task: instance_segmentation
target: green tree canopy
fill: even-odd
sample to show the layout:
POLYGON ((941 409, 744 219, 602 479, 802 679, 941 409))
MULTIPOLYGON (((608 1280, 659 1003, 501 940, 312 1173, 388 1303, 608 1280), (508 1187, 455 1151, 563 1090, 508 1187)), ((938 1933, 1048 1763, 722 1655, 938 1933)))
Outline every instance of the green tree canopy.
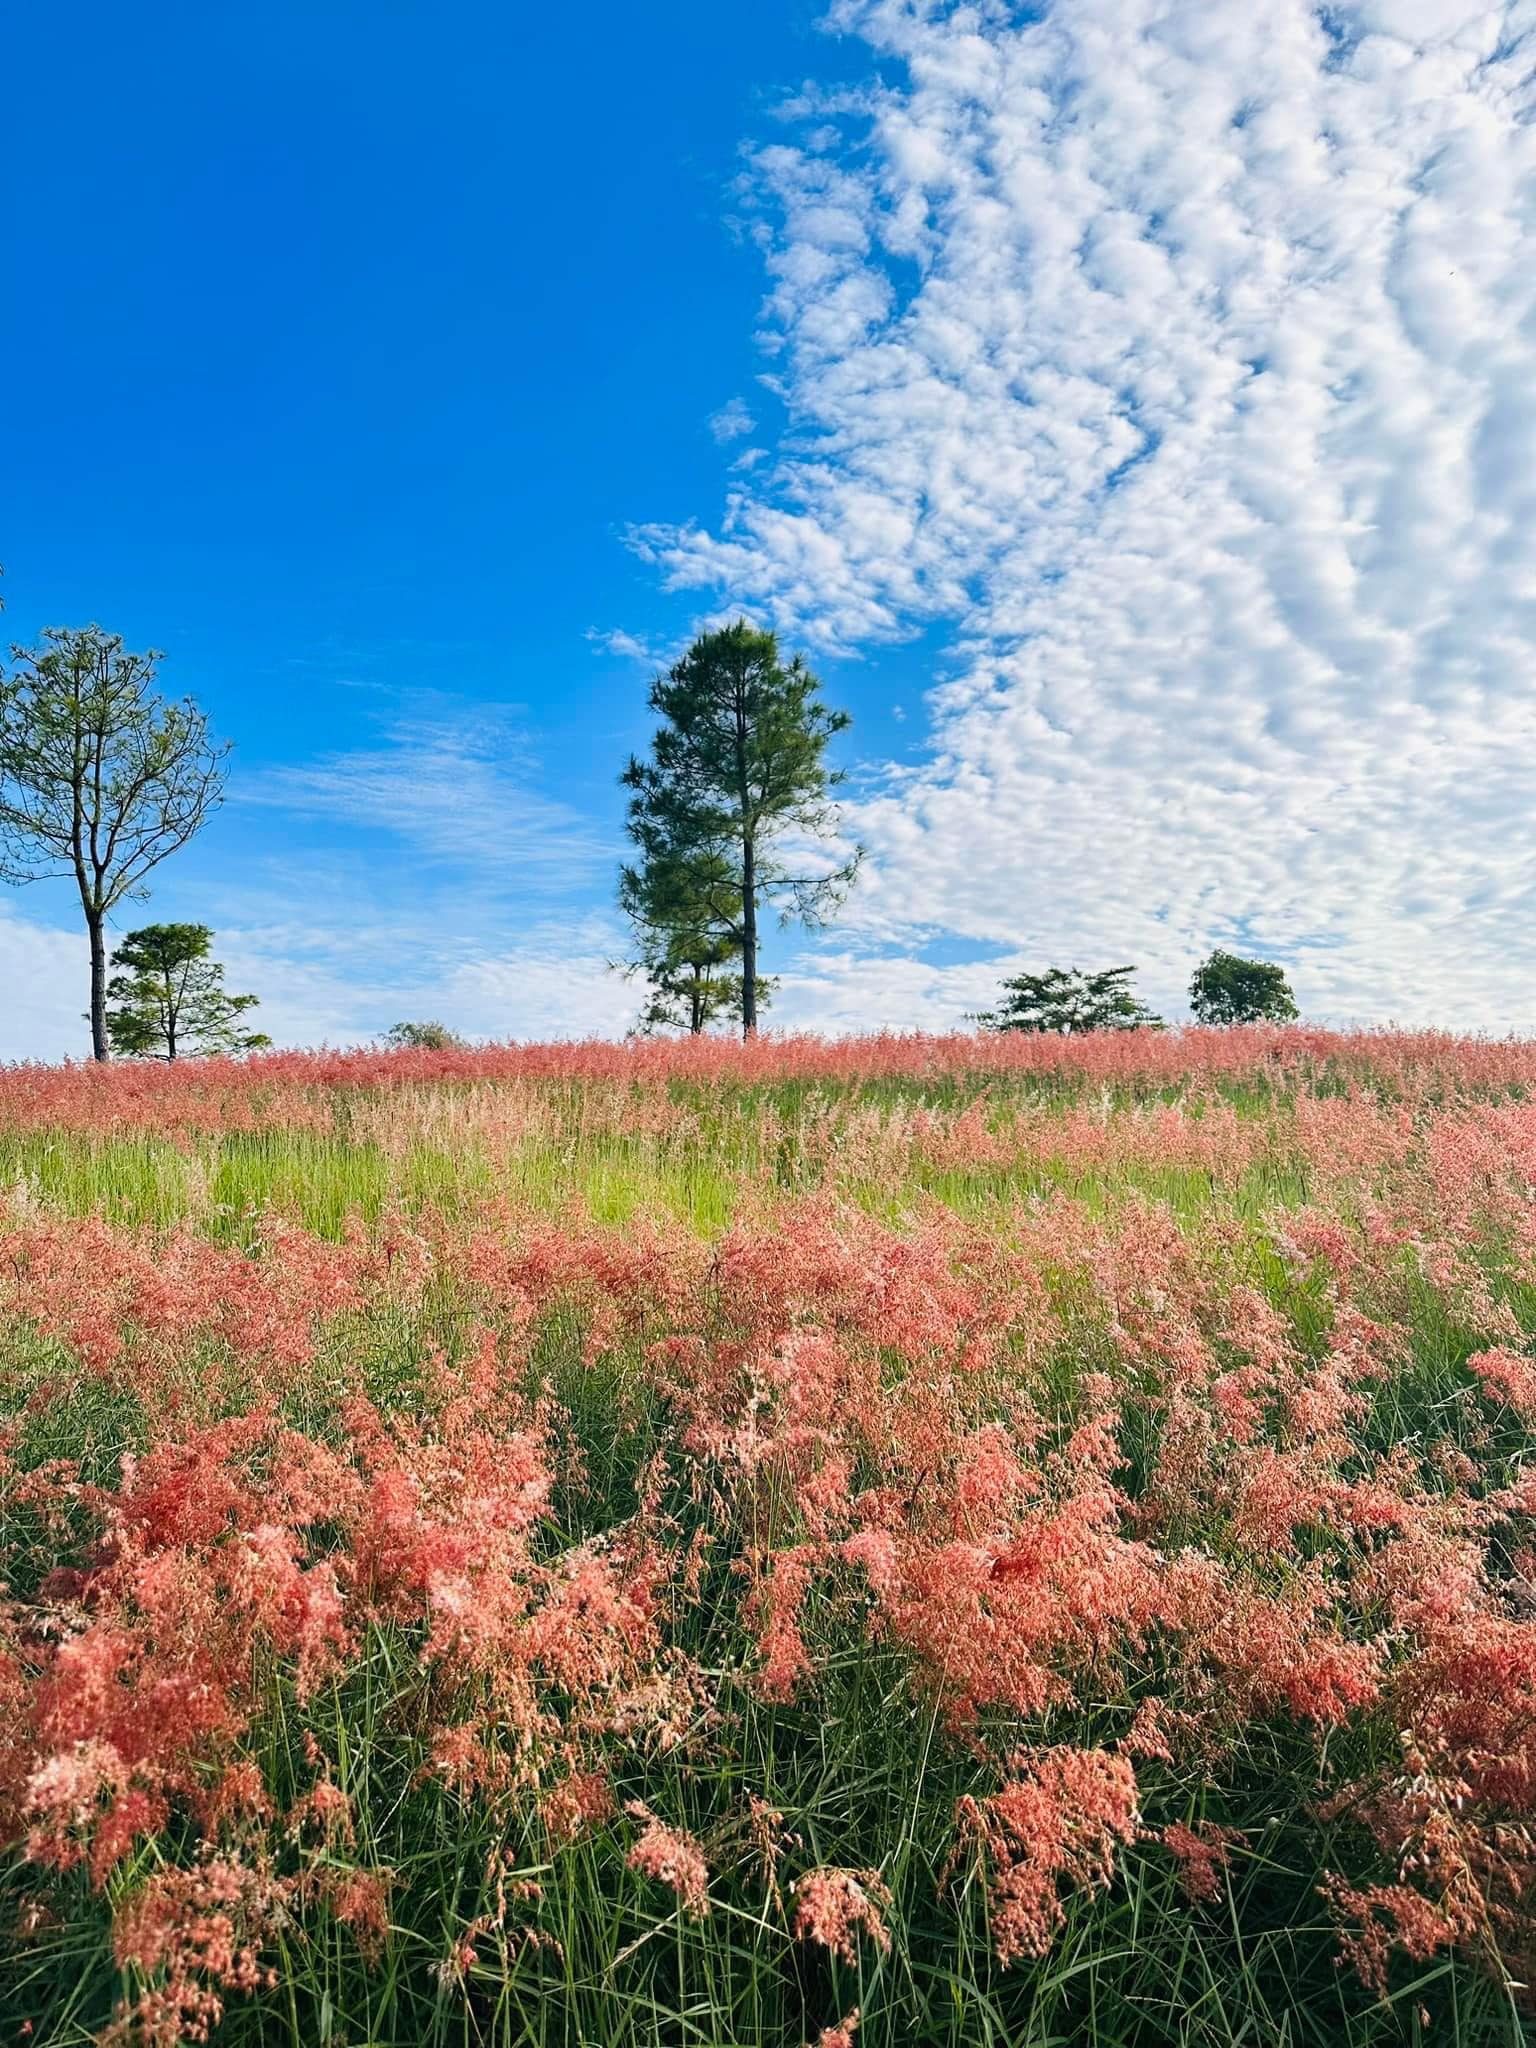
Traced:
POLYGON ((106 920, 116 904, 140 895, 148 872, 190 840, 222 797, 227 748, 211 745, 206 717, 191 700, 170 704, 154 693, 157 654, 128 652, 121 639, 94 627, 47 630, 36 649, 13 647, 14 671, 0 678, 0 877, 21 883, 59 875, 75 880, 90 942, 91 1029, 94 1056, 108 1058, 106 920))
POLYGON ((126 934, 114 949, 113 973, 107 985, 107 1026, 114 1049, 127 1056, 173 1060, 180 1056, 251 1051, 271 1044, 266 1034, 247 1030, 241 1020, 259 1001, 253 994, 232 995, 223 988, 224 967, 210 958, 212 931, 195 922, 151 925, 126 934))
POLYGON ((989 1030, 1073 1034, 1100 1030, 1161 1029, 1163 1020, 1142 1005, 1129 988, 1135 966, 1124 966, 1088 974, 1053 967, 1041 975, 1021 975, 1002 982, 1003 999, 996 1011, 981 1014, 974 1020, 989 1030))
POLYGON ((1284 970, 1275 963, 1248 959, 1217 948, 1197 970, 1190 985, 1191 1008, 1198 1023, 1222 1025, 1264 1021, 1282 1023, 1294 1020, 1299 1013, 1284 970))
POLYGON ((436 1020, 398 1021, 385 1033, 384 1042, 389 1048, 396 1050, 454 1050, 462 1047, 465 1041, 448 1026, 436 1020))
POLYGON ((759 914, 765 905, 777 906, 783 920, 821 923, 839 903, 858 863, 858 851, 841 859, 827 847, 837 827, 831 793, 841 777, 826 764, 827 744, 850 720, 822 703, 819 682, 799 656, 784 664, 774 635, 740 622, 701 637, 651 690, 648 702, 660 721, 647 759, 632 758, 621 779, 631 793, 627 825, 637 858, 621 872, 620 899, 640 935, 639 967, 657 987, 652 971, 731 977, 729 962, 739 961, 729 1005, 739 1003, 744 1036, 755 1030, 759 1003, 759 914))

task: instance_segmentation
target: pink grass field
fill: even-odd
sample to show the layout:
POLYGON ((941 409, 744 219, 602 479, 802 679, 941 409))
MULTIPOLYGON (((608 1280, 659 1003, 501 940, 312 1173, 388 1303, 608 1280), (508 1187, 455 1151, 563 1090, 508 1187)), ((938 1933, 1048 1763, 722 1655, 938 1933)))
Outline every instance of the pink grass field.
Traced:
POLYGON ((1522 2041, 1536 1944, 1536 1045, 1421 1034, 1241 1031, 525 1046, 0 1071, 0 2040, 677 2043, 1522 2041))
POLYGON ((306 1101, 322 1106, 337 1093, 393 1091, 443 1084, 615 1084, 642 1089, 670 1083, 746 1087, 800 1082, 845 1087, 878 1084, 983 1086, 990 1079, 1040 1077, 1097 1086, 1160 1087, 1305 1075, 1329 1066, 1359 1082, 1410 1088, 1447 1083, 1460 1089, 1523 1088, 1536 1081, 1536 1040, 1467 1038, 1431 1031, 1341 1032, 1302 1027, 1253 1026, 1149 1032, 1103 1032, 1075 1038, 1019 1033, 933 1035, 886 1033, 836 1039, 763 1034, 748 1043, 722 1036, 504 1044, 446 1050, 279 1052, 243 1058, 48 1066, 23 1062, 0 1068, 0 1121, 14 1126, 79 1129, 168 1128, 214 1119, 209 1128, 239 1128, 267 1117, 288 1122, 306 1101))

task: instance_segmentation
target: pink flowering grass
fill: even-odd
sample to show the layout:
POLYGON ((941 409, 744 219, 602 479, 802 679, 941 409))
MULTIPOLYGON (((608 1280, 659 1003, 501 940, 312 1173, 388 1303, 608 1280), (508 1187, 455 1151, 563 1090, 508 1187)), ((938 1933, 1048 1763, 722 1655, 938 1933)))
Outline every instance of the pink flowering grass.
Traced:
POLYGON ((1536 1054, 1525 1045, 1295 1031, 1067 1042, 915 1039, 313 1057, 0 1075, 0 2042, 454 2042, 1149 2042, 1519 2042, 1536 1961, 1536 1054))

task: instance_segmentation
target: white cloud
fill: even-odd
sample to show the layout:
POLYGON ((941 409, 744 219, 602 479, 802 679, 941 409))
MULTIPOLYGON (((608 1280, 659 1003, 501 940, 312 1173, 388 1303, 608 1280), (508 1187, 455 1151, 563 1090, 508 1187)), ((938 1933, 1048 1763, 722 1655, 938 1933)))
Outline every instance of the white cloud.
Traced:
POLYGON ((385 915, 387 920, 358 930, 276 926, 221 932, 219 951, 229 964, 228 984, 261 993, 260 1025, 280 1044, 353 1043, 376 1038, 401 1018, 436 1018, 465 1036, 501 1039, 623 1034, 639 1008, 636 991, 607 961, 622 954, 625 940, 613 920, 598 914, 541 922, 513 938, 467 927, 455 937, 385 915))
MULTIPOLYGON (((602 913, 542 922, 513 938, 468 928, 446 936, 426 917, 398 916, 378 906, 360 926, 311 922, 221 925, 216 946, 230 989, 256 991, 262 1002, 252 1021, 282 1046, 346 1045, 370 1041, 401 1018, 438 1018, 468 1037, 537 1039, 625 1033, 639 1008, 639 991, 607 962, 622 957, 627 940, 615 920, 602 913)), ((35 922, 0 901, 0 982, 8 993, 0 1012, 0 1060, 88 1058, 88 957, 84 935, 35 922)))
POLYGON ((640 1005, 639 990, 608 962, 621 958, 629 941, 611 920, 594 914, 571 927, 542 927, 505 955, 466 962, 450 979, 443 994, 444 1014, 452 1013, 462 1031, 490 1038, 544 1039, 583 1036, 620 1036, 632 1026, 640 1005))
POLYGON ((909 955, 881 957, 831 945, 802 953, 779 977, 765 1021, 773 1028, 839 1035, 882 1029, 948 1031, 963 1027, 966 1018, 992 1006, 1003 969, 994 961, 938 966, 909 955))
POLYGON ((615 858, 615 848, 574 809, 542 794, 533 784, 537 772, 515 708, 423 693, 386 721, 382 744, 334 753, 309 764, 271 769, 236 786, 238 798, 390 833, 410 843, 420 857, 450 863, 472 862, 482 875, 514 870, 521 888, 563 889, 595 875, 615 858))
MULTIPOLYGON (((840 929, 792 956, 773 941, 779 1026, 954 1025, 1019 965, 1140 963, 1146 997, 1176 1012, 1195 959, 1216 942, 1282 957, 1309 1015, 1530 1028, 1536 942, 1536 0, 1242 0, 1052 0, 834 0, 831 23, 870 46, 870 85, 828 96, 808 88, 752 163, 757 231, 769 274, 762 335, 788 431, 764 453, 742 399, 721 409, 733 462, 723 517, 642 527, 633 542, 697 608, 694 630, 746 612, 827 654, 929 635, 946 643, 921 764, 861 772, 849 822, 871 854, 840 929)), ((395 866, 348 854, 246 877, 210 907, 232 984, 262 994, 264 1024, 285 1042, 364 1037, 409 1014, 488 1036, 622 1030, 635 992, 606 969, 624 934, 580 907, 608 896, 617 847, 542 790, 516 713, 423 698, 360 747, 244 785, 249 796, 396 841, 395 866)), ((0 1056, 83 1050, 84 942, 0 906, 0 1056)), ((650 641, 594 635, 608 652, 665 667, 650 641)))
MULTIPOLYGON (((230 989, 258 994, 255 1022, 280 1045, 348 1044, 372 1039, 402 1017, 435 1016, 471 1036, 557 1036, 626 1029, 637 1009, 637 992, 607 965, 627 944, 615 916, 586 907, 608 894, 619 850, 580 814, 535 787, 536 767, 514 709, 421 692, 393 705, 365 745, 235 781, 233 800, 315 819, 320 844, 298 845, 271 831, 259 858, 199 881, 191 901, 177 895, 196 871, 177 863, 156 875, 156 907, 121 906, 113 930, 175 913, 209 920, 230 989)), ((88 959, 83 933, 72 931, 66 890, 37 897, 38 917, 26 917, 0 896, 0 1059, 86 1055, 88 959)))
POLYGON ((710 417, 708 424, 715 441, 722 445, 750 434, 757 423, 745 400, 736 395, 710 417))
POLYGON ((79 1058, 89 1054, 89 1032, 85 1017, 89 994, 89 959, 83 926, 77 934, 55 929, 19 913, 10 903, 0 899, 0 985, 6 993, 0 1005, 0 1060, 79 1058))
POLYGON ((657 666, 662 659, 647 640, 624 629, 606 629, 590 628, 586 635, 587 640, 602 651, 617 658, 634 660, 651 667, 657 666))
MULTIPOLYGON (((1523 984, 1536 968, 1536 260, 1536 0, 1342 0, 1321 12, 1299 0, 1059 0, 1036 21, 992 0, 836 0, 831 20, 903 70, 900 83, 803 109, 815 130, 755 153, 771 288, 764 316, 791 430, 776 459, 733 490, 719 526, 651 524, 633 537, 673 586, 746 607, 823 650, 853 651, 947 622, 954 638, 932 709, 934 755, 859 802, 854 823, 873 856, 854 908, 855 931, 899 946, 933 930, 1009 947, 1026 960, 1141 961, 1150 996, 1175 1009, 1200 952, 1233 941, 1286 958, 1310 1013, 1528 1026, 1523 984)), ((897 1022, 929 1015, 945 980, 883 980, 897 1022)))

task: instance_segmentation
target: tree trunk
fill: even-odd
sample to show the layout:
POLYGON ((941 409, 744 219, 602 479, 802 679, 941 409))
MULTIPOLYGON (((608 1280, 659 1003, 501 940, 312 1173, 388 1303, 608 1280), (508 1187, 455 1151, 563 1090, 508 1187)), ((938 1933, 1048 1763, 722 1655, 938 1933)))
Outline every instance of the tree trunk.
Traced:
POLYGON ((91 977, 90 1016, 93 1056, 99 1062, 108 1061, 110 1053, 106 1022, 106 980, 107 968, 104 938, 104 922, 101 916, 88 913, 87 918, 91 956, 91 977))
POLYGON ((742 1013, 744 1041, 755 1035, 757 1023, 756 1007, 757 953, 757 917, 755 867, 755 844, 749 835, 743 844, 742 895, 743 912, 742 931, 742 1013))

